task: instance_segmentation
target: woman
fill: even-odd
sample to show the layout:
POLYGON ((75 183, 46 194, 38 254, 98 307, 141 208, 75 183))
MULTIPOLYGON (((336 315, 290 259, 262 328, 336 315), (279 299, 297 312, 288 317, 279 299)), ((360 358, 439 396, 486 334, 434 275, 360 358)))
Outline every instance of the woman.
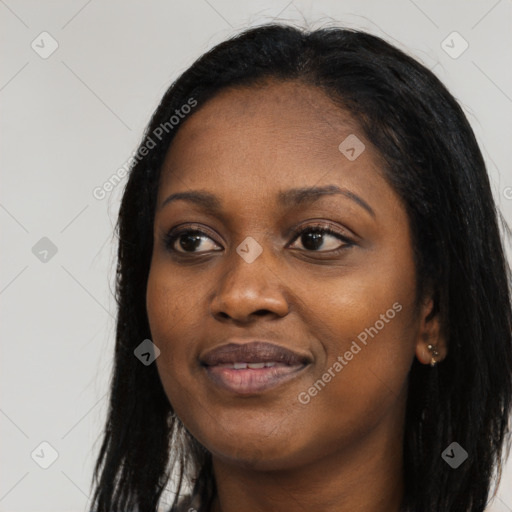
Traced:
POLYGON ((498 216, 484 162, 473 133, 457 101, 428 69, 378 37, 356 30, 326 29, 308 32, 288 26, 268 25, 249 30, 215 47, 192 65, 167 91, 151 120, 129 176, 120 211, 117 295, 119 305, 114 372, 107 425, 96 467, 95 510, 156 510, 172 469, 177 469, 178 481, 173 511, 243 512, 301 510, 387 512, 483 512, 508 440, 512 393, 512 362, 510 274, 500 237, 498 216), (193 486, 192 496, 186 494, 184 485, 193 486))

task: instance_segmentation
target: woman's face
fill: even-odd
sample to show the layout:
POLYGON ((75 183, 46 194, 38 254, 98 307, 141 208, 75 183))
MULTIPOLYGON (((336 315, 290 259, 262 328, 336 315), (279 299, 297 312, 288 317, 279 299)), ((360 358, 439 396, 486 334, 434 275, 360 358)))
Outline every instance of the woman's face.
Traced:
POLYGON ((369 448, 378 438, 401 438, 408 374, 415 354, 425 363, 430 361, 423 334, 429 307, 415 309, 415 269, 407 215, 400 200, 382 176, 378 154, 354 122, 317 89, 294 83, 272 83, 265 88, 225 89, 182 123, 167 155, 159 187, 154 229, 154 246, 147 291, 147 309, 153 340, 161 352, 155 363, 171 405, 190 433, 218 459, 252 468, 283 469, 305 464, 340 450, 346 454, 357 446, 369 448), (197 230, 166 240, 170 231, 197 230), (172 194, 192 194, 169 200, 172 194), (252 341, 271 343, 274 347, 258 344, 252 341))

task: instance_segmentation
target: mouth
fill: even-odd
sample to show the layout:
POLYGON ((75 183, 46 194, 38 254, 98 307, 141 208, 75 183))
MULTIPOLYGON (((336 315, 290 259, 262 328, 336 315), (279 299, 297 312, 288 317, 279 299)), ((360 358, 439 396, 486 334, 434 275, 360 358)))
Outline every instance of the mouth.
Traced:
POLYGON ((245 395, 263 392, 274 388, 297 377, 312 361, 310 356, 296 352, 278 345, 259 341, 255 341, 245 344, 233 343, 225 344, 208 352, 199 360, 212 384, 230 392, 245 395))

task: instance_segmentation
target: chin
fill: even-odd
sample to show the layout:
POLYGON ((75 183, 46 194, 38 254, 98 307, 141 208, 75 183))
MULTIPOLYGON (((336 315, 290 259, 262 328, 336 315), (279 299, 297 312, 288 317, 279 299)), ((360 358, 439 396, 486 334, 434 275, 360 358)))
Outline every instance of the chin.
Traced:
POLYGON ((278 453, 272 449, 258 448, 248 449, 244 448, 238 450, 233 447, 219 451, 212 451, 212 455, 225 463, 245 469, 260 471, 277 471, 289 469, 296 465, 295 457, 290 454, 278 453))
MULTIPOLYGON (((214 456, 225 463, 238 466, 242 468, 262 471, 281 470, 288 469, 305 462, 304 457, 305 450, 297 442, 298 436, 288 433, 280 436, 259 432, 252 434, 248 429, 237 431, 232 430, 228 432, 224 431, 224 436, 217 438, 213 438, 210 430, 207 441, 203 444, 214 456), (295 439, 292 446, 290 440, 295 439)), ((216 431, 221 436, 221 432, 216 431)))

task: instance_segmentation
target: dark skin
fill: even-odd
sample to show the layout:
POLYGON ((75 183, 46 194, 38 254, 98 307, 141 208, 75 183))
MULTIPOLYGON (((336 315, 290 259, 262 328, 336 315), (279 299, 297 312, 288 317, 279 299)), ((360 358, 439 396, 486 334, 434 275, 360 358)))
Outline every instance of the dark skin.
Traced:
POLYGON ((163 387, 175 411, 190 433, 211 452, 218 494, 210 512, 243 512, 319 510, 326 512, 398 512, 403 495, 402 449, 408 373, 415 357, 425 365, 433 359, 427 344, 437 346, 439 362, 447 355, 438 317, 428 317, 434 304, 429 294, 416 306, 416 273, 408 219, 403 203, 383 177, 381 158, 350 116, 339 108, 321 90, 295 82, 269 82, 266 87, 223 90, 183 122, 168 152, 159 186, 154 228, 155 241, 147 291, 147 308, 153 341, 162 351, 156 362, 163 387), (249 396, 239 396, 211 385, 198 361, 199 355, 233 337, 271 340, 309 355, 313 362, 295 378, 270 390, 249 396), (403 307, 307 404, 297 400, 300 393, 309 390, 349 349, 354 339, 397 303, 403 307), (345 194, 320 195, 310 203, 279 205, 277 194, 292 188, 334 185, 359 196, 374 212, 345 194), (220 211, 209 211, 190 201, 178 200, 161 207, 170 194, 200 189, 216 195, 221 203, 220 211), (205 232, 193 248, 174 240, 174 254, 164 244, 165 233, 179 225, 205 232), (320 224, 330 227, 351 241, 351 245, 327 232, 314 247, 291 230, 320 224), (337 147, 351 133, 365 143, 365 149, 358 158, 350 162, 337 147), (248 235, 258 242, 263 252, 250 264, 235 251, 248 235))

